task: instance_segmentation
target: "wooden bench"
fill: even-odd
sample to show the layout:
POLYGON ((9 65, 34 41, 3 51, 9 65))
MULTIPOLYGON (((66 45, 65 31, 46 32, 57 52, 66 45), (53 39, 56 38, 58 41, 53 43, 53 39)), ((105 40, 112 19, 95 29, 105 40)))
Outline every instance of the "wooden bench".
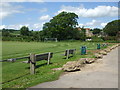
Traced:
POLYGON ((29 59, 30 67, 30 72, 31 74, 35 74, 36 61, 47 60, 47 64, 51 63, 50 62, 51 57, 52 59, 53 53, 49 52, 50 53, 38 54, 40 55, 35 54, 37 55, 33 54, 30 54, 30 61, 29 59))
POLYGON ((52 59, 53 53, 49 52, 50 53, 39 54, 41 55, 35 55, 36 59, 36 61, 47 60, 48 61, 47 64, 51 63, 50 62, 51 57, 52 59))
POLYGON ((67 51, 66 49, 64 56, 66 56, 66 60, 67 59, 70 57, 68 56, 72 54, 72 56, 74 56, 76 49, 68 49, 67 51))
MULTIPOLYGON (((47 64, 51 63, 50 62, 51 57, 52 59, 53 53, 49 52, 50 53, 38 54, 34 55, 35 59, 34 61, 37 62, 35 61, 47 60, 47 64)), ((30 58, 29 62, 29 64, 31 60, 30 58)), ((31 57, 31 56, 30 55, 30 57, 31 57)))

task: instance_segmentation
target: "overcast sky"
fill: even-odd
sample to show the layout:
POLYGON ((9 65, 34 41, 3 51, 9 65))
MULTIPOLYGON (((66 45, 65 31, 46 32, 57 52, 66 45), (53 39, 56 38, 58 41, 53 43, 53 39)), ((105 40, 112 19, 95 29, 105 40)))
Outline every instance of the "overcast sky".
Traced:
MULTIPOLYGON (((7 2, 11 0, 5 0, 6 2, 1 3, 0 4, 0 10, 2 10, 0 13, 0 19, 2 22, 1 26, 0 24, 0 29, 5 28, 16 29, 20 29, 23 25, 28 26, 30 30, 36 30, 34 31, 41 30, 42 30, 42 27, 45 22, 47 22, 53 17, 59 13, 63 11, 69 12, 73 12, 77 14, 79 17, 78 22, 80 27, 85 26, 85 27, 94 28, 102 28, 109 22, 113 20, 119 19, 118 18, 118 2, 45 2, 42 0, 40 0, 42 2, 37 2, 39 0, 34 0, 35 2, 22 2, 28 0, 15 0, 13 1, 22 1, 20 2, 7 2)), ((29 1, 33 1, 31 0, 29 0, 29 1)))

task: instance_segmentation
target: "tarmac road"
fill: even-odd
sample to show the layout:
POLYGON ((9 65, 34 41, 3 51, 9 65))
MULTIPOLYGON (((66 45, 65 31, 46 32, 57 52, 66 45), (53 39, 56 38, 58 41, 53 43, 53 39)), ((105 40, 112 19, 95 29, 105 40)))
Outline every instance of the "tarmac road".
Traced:
MULTIPOLYGON (((73 72, 71 72, 61 76, 58 80, 50 82, 46 82, 32 87, 30 88, 118 88, 118 48, 117 48, 113 50, 101 59, 98 59, 95 63, 91 64, 87 64, 81 71, 73 72)), ((119 48, 120 50, 120 47, 119 48)))

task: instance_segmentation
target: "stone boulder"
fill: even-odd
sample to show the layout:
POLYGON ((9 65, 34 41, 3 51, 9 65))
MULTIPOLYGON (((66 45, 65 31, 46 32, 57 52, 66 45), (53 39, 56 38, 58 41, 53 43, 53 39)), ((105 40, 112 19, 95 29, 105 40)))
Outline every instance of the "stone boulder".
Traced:
POLYGON ((120 43, 117 45, 120 46, 120 43))
POLYGON ((116 44, 116 47, 120 46, 118 45, 120 44, 116 44))
POLYGON ((64 66, 63 64, 62 70, 70 72, 68 71, 76 71, 80 70, 80 69, 82 65, 80 62, 81 61, 71 61, 67 62, 64 66))
POLYGON ((90 64, 91 63, 95 62, 95 58, 86 58, 86 63, 90 64))
POLYGON ((104 56, 102 54, 96 53, 95 54, 95 58, 102 58, 104 56))
POLYGON ((83 65, 84 64, 86 64, 86 58, 81 58, 77 61, 83 65))
POLYGON ((102 50, 103 51, 98 52, 100 53, 98 54, 107 55, 107 52, 106 52, 102 50))
POLYGON ((63 64, 62 70, 70 72, 68 71, 76 71, 81 70, 81 69, 87 62, 89 64, 95 62, 95 58, 82 58, 77 61, 68 61, 64 66, 63 64))
POLYGON ((103 50, 108 53, 109 52, 112 50, 110 48, 107 48, 103 50))
POLYGON ((119 46, 119 44, 115 44, 114 47, 115 48, 119 46))
POLYGON ((116 44, 111 47, 110 48, 111 50, 114 49, 120 45, 116 44))
POLYGON ((111 50, 115 49, 115 46, 113 46, 110 48, 111 50))

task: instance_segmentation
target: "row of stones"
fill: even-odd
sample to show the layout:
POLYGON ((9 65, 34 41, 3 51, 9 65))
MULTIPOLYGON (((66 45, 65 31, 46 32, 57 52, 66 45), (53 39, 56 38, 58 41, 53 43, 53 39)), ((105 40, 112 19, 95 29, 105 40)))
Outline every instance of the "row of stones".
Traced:
POLYGON ((120 46, 120 44, 116 44, 111 47, 110 46, 107 48, 98 52, 99 53, 95 53, 95 58, 82 58, 79 60, 75 61, 71 61, 67 62, 64 66, 63 64, 62 70, 67 71, 76 71, 82 69, 80 68, 86 65, 84 64, 89 64, 95 62, 97 59, 102 58, 103 58, 103 55, 107 55, 107 53, 108 53, 112 50, 119 46, 120 46))

